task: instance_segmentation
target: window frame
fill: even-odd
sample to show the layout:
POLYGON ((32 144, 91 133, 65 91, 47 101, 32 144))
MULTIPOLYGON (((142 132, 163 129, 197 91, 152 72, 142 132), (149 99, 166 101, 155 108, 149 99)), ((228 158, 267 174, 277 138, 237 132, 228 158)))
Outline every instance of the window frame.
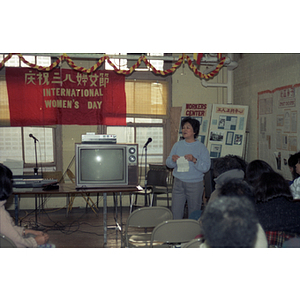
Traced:
MULTIPOLYGON (((57 150, 56 143, 56 130, 55 126, 37 126, 37 128, 52 128, 53 140, 53 162, 44 162, 42 163, 38 161, 40 160, 37 161, 41 168, 44 167, 56 167, 57 163, 57 153, 56 148, 57 150)), ((25 149, 24 140, 25 136, 24 131, 25 126, 23 126, 21 127, 22 145, 22 153, 24 164, 24 168, 30 168, 35 167, 35 163, 26 163, 25 160, 25 149)), ((37 150, 37 157, 39 157, 38 148, 37 150)))
MULTIPOLYGON (((162 128, 163 134, 163 150, 161 154, 162 157, 162 164, 164 164, 165 158, 165 150, 164 152, 165 145, 165 141, 167 119, 160 117, 152 118, 154 117, 145 117, 140 115, 138 116, 136 115, 132 116, 127 115, 127 118, 137 118, 158 119, 163 121, 160 123, 144 123, 128 122, 126 126, 117 126, 120 127, 128 127, 133 128, 134 134, 133 132, 134 139, 134 143, 137 143, 137 128, 142 128, 153 127, 162 128)), ((160 154, 155 154, 147 153, 147 157, 152 157, 160 155, 160 154)), ((139 157, 143 157, 144 156, 143 152, 139 153, 139 157)), ((144 164, 144 163, 139 160, 139 164, 144 164)), ((107 126, 106 129, 107 131, 107 127, 113 128, 113 126, 107 126)), ((138 146, 143 147, 143 144, 138 146)), ((145 140, 146 144, 147 140, 145 140)))
MULTIPOLYGON (((164 142, 163 143, 163 163, 164 165, 171 149, 171 130, 170 112, 172 105, 172 76, 168 75, 163 76, 157 75, 149 70, 146 72, 134 72, 129 75, 127 75, 125 80, 137 80, 166 81, 168 85, 167 102, 167 110, 166 115, 160 115, 156 117, 165 120, 164 124, 163 137, 164 142)), ((142 118, 154 118, 154 116, 148 115, 139 115, 127 114, 127 117, 142 118)), ((164 61, 164 69, 168 69, 172 67, 172 62, 164 61)), ((169 54, 164 54, 167 55, 169 54)))
MULTIPOLYGON (((62 169, 62 162, 63 160, 62 155, 63 153, 61 145, 62 145, 62 129, 61 125, 55 125, 51 126, 28 126, 29 127, 48 128, 52 128, 53 134, 53 162, 43 163, 38 162, 39 169, 46 168, 50 170, 58 170, 62 169)), ((21 140, 22 150, 21 148, 23 163, 24 161, 24 172, 28 172, 28 169, 35 167, 35 163, 25 163, 25 152, 24 137, 25 139, 24 129, 26 126, 18 126, 21 130, 21 140)), ((13 68, 14 67, 29 67, 23 64, 20 58, 18 56, 18 65, 13 66, 9 66, 5 65, 4 68, 0 71, 0 75, 5 75, 5 68, 9 67, 13 68)), ((35 64, 37 64, 37 60, 39 55, 30 55, 23 55, 26 56, 33 56, 35 59, 35 64)), ((1 53, 0 57, 1 61, 9 53, 1 53)), ((50 61, 49 66, 53 61, 53 57, 50 56, 50 61)), ((41 55, 42 58, 47 56, 41 55)), ((38 155, 38 147, 37 149, 37 157, 38 155)), ((5 127, 7 126, 2 126, 5 127)))
MULTIPOLYGON (((172 96, 172 76, 168 75, 164 76, 157 75, 149 70, 146 72, 134 72, 126 76, 125 83, 127 79, 130 81, 135 80, 144 81, 142 80, 156 82, 163 81, 167 82, 167 90, 168 88, 167 97, 167 108, 166 115, 155 115, 157 116, 152 115, 130 114, 126 114, 126 118, 150 118, 155 119, 153 118, 163 119, 163 150, 162 157, 163 155, 163 160, 162 164, 164 164, 168 156, 171 149, 170 142, 171 144, 170 121, 170 112, 172 104, 171 102, 172 96)), ((138 127, 152 126, 156 123, 135 123, 137 128, 138 127)), ((171 68, 172 62, 168 62, 164 61, 164 69, 171 68)), ((107 130, 105 126, 103 134, 107 134, 107 130)), ((136 140, 136 136, 134 136, 134 140, 136 140)), ((133 126, 129 124, 126 126, 133 126)))
MULTIPOLYGON (((41 168, 46 168, 57 169, 58 159, 58 149, 61 147, 57 147, 57 141, 58 143, 57 134, 57 130, 56 126, 34 126, 37 128, 50 128, 52 129, 53 141, 52 140, 53 144, 52 146, 53 150, 53 161, 51 162, 40 162, 39 159, 39 149, 37 145, 37 161, 40 169, 41 168)), ((36 163, 29 163, 25 161, 25 144, 24 139, 28 137, 25 134, 24 130, 27 126, 17 126, 19 127, 15 127, 20 129, 20 134, 21 142, 20 140, 21 150, 21 155, 23 162, 23 168, 26 169, 32 168, 36 166, 36 163)), ((35 154, 34 152, 34 156, 35 158, 35 154)))

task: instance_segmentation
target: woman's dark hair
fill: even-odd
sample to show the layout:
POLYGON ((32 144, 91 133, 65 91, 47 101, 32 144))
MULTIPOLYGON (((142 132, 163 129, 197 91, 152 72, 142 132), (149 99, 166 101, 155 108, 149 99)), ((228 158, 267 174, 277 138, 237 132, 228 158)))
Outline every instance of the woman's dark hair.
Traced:
POLYGON ((240 179, 234 178, 225 183, 220 187, 218 195, 221 196, 229 196, 227 197, 234 196, 241 197, 245 196, 246 197, 254 203, 255 202, 255 198, 254 194, 253 189, 246 181, 240 179))
POLYGON ((245 180, 252 186, 256 186, 257 183, 260 177, 263 173, 266 173, 275 172, 271 166, 266 162, 262 160, 253 160, 247 165, 246 172, 245 180))
POLYGON ((293 201, 293 196, 292 196, 288 182, 285 180, 283 176, 276 172, 271 172, 267 173, 262 173, 256 185, 254 190, 255 196, 255 201, 258 202, 266 202, 271 200, 275 198, 282 197, 286 198, 288 200, 293 201))
POLYGON ((288 160, 288 166, 292 168, 293 170, 292 169, 292 174, 293 180, 299 177, 300 176, 296 171, 296 167, 295 167, 298 162, 299 162, 300 158, 300 153, 298 153, 300 152, 296 153, 290 156, 288 160))
POLYGON ((182 129, 185 124, 186 123, 190 123, 193 129, 194 134, 194 138, 196 138, 198 136, 200 128, 200 122, 196 119, 189 117, 184 117, 186 118, 182 119, 181 123, 181 127, 182 129))
POLYGON ((0 164, 0 201, 7 200, 12 193, 13 188, 12 185, 12 172, 9 168, 2 164, 0 164))
POLYGON ((243 170, 245 173, 244 169, 246 168, 244 164, 242 163, 242 159, 235 155, 230 155, 230 154, 223 157, 216 158, 213 163, 213 171, 214 177, 217 177, 223 173, 234 169, 243 170))

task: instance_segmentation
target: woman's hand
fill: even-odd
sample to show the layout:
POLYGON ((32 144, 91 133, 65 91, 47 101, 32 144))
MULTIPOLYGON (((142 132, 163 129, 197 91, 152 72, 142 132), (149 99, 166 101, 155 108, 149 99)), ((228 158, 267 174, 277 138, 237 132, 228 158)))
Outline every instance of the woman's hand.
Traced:
POLYGON ((43 235, 37 235, 35 238, 36 241, 38 245, 42 245, 47 243, 49 239, 49 235, 45 233, 41 234, 43 235))
POLYGON ((36 236, 39 236, 44 234, 44 232, 36 230, 29 229, 25 229, 25 235, 30 234, 32 234, 36 236))
POLYGON ((198 162, 197 161, 197 160, 192 154, 188 154, 184 156, 186 160, 191 161, 194 163, 198 162))
POLYGON ((172 155, 172 159, 174 163, 175 162, 179 159, 180 156, 176 155, 172 155))
POLYGON ((43 231, 34 230, 30 229, 25 229, 24 233, 25 235, 30 234, 35 235, 35 237, 34 237, 38 245, 42 245, 48 242, 49 238, 49 236, 48 234, 43 232, 43 231))

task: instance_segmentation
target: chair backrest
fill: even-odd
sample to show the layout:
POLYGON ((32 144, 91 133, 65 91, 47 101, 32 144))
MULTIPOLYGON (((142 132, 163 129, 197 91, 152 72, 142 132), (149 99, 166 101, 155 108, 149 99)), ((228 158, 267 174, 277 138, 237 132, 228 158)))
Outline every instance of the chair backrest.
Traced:
POLYGON ((203 242, 203 238, 196 238, 198 239, 194 239, 187 243, 182 246, 182 248, 200 248, 200 246, 203 242))
POLYGON ((165 207, 154 206, 156 207, 146 207, 140 208, 132 212, 129 216, 126 223, 126 230, 130 227, 149 228, 153 228, 159 224, 164 221, 173 219, 173 216, 172 211, 165 207))
POLYGON ((173 169, 168 168, 166 165, 158 164, 149 164, 149 166, 150 170, 159 171, 167 171, 168 173, 167 183, 170 190, 171 188, 172 190, 173 182, 173 169))
POLYGON ((162 169, 164 170, 149 170, 147 173, 147 185, 150 186, 157 186, 168 187, 168 181, 169 171, 166 169, 162 169))
POLYGON ((158 241, 156 242, 173 243, 183 243, 191 241, 194 238, 201 233, 200 223, 198 221, 191 219, 180 219, 178 220, 171 220, 165 221, 156 226, 152 232, 151 240, 150 245, 152 246, 153 242, 158 241))
POLYGON ((163 170, 167 170, 167 166, 162 164, 149 164, 149 169, 152 170, 159 170, 159 171, 163 170))
POLYGON ((2 234, 0 234, 0 248, 16 248, 16 246, 12 240, 11 240, 7 237, 2 234))

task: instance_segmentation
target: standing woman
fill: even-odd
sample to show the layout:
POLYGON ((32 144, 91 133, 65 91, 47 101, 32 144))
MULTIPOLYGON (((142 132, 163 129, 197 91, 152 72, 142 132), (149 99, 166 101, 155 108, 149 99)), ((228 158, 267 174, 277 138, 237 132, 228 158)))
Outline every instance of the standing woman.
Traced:
POLYGON ((206 173, 210 168, 211 163, 209 151, 207 149, 197 138, 199 133, 200 125, 200 121, 186 116, 181 122, 183 140, 176 142, 173 147, 169 156, 166 161, 166 165, 170 168, 173 168, 174 181, 172 193, 172 210, 174 219, 183 219, 185 202, 187 201, 188 205, 188 212, 189 216, 194 211, 201 209, 202 200, 204 187, 203 182, 204 173, 206 173), (183 162, 184 168, 178 167, 178 161, 183 162))

